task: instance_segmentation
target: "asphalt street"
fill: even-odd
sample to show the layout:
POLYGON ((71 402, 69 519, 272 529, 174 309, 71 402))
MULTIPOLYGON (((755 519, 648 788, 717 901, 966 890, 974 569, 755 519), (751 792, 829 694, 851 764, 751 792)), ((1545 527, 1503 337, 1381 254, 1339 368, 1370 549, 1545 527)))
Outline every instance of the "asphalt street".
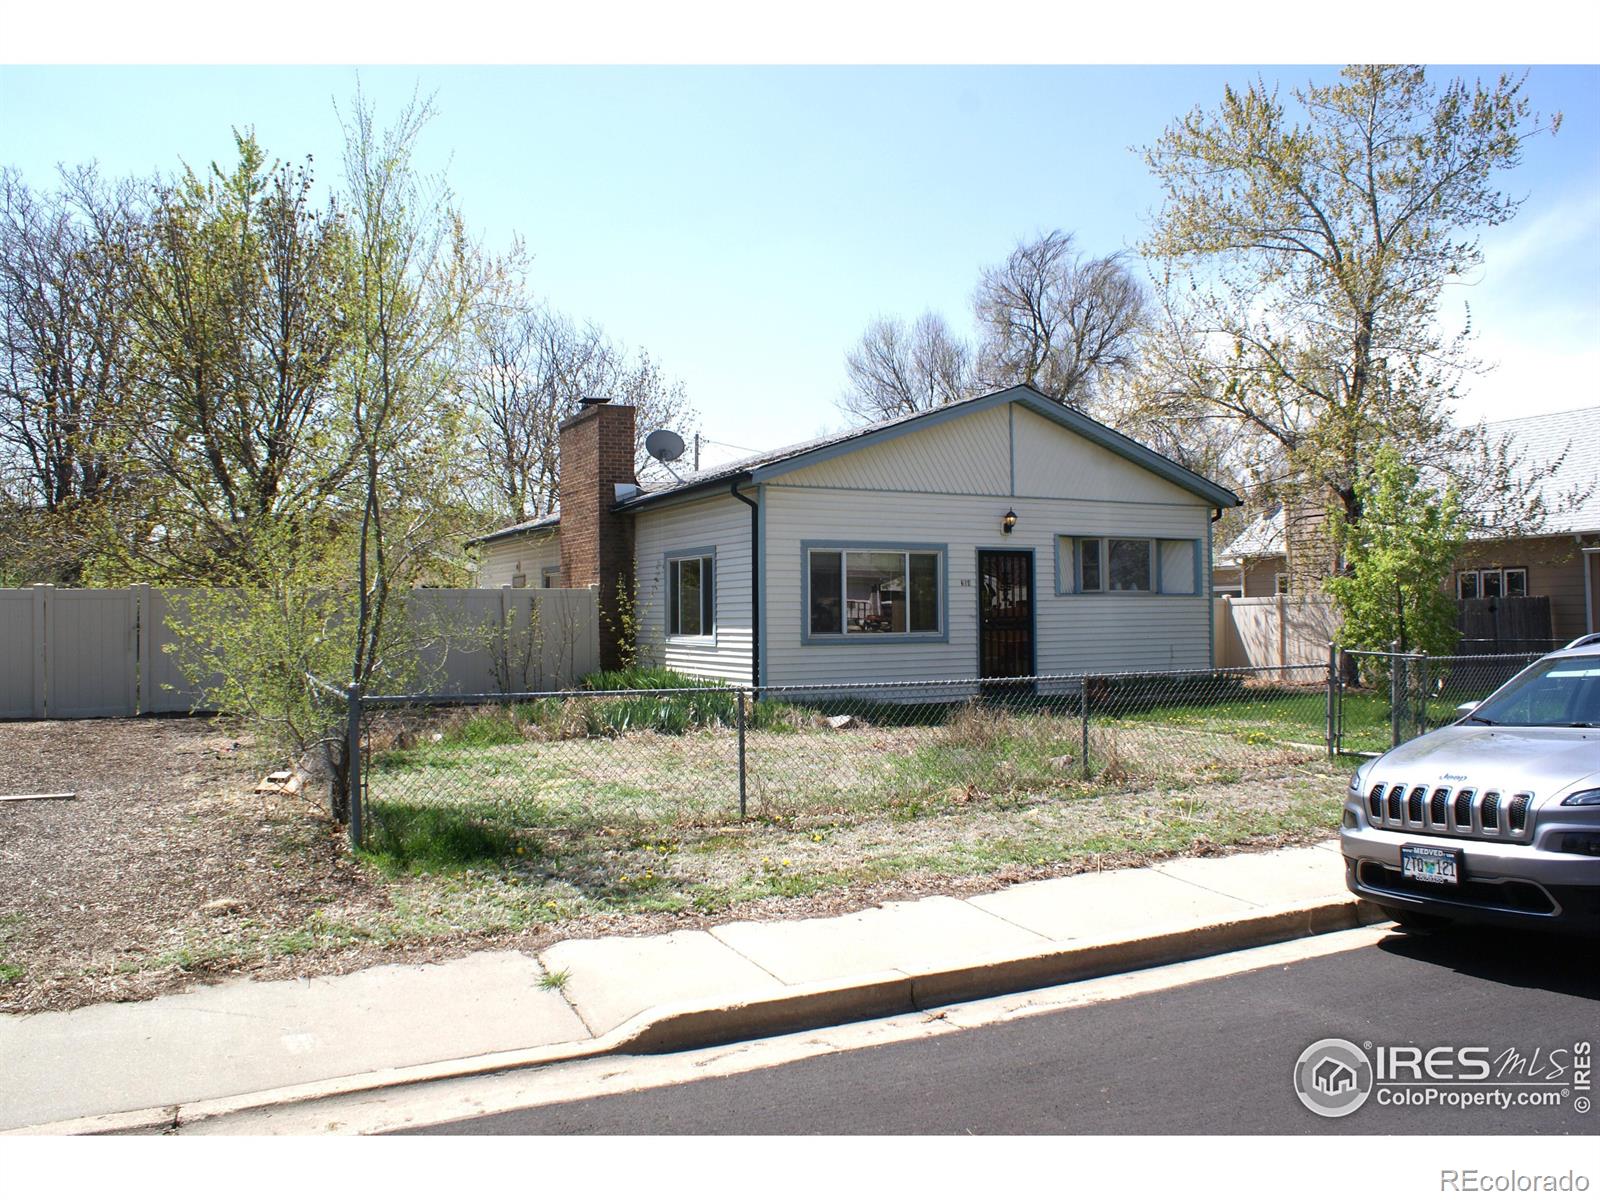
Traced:
POLYGON ((1422 936, 1395 933, 1374 946, 1107 1002, 914 1041, 868 1047, 741 1074, 532 1108, 409 1131, 448 1134, 1282 1134, 1381 1133, 1433 1134, 1600 1133, 1591 1090, 1589 1112, 1577 1112, 1578 1091, 1555 1107, 1450 1108, 1434 1103, 1399 1106, 1369 1102, 1348 1117, 1324 1118, 1303 1108, 1291 1085, 1296 1060, 1311 1042, 1331 1036, 1374 1046, 1478 1046, 1520 1054, 1531 1072, 1567 1060, 1575 1043, 1600 1044, 1600 952, 1594 943, 1464 931, 1422 936))

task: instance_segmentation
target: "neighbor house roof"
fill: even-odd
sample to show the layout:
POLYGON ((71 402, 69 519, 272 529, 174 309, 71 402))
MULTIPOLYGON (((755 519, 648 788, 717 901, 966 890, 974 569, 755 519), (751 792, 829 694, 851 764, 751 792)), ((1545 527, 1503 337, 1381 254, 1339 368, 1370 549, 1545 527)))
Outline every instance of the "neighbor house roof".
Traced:
POLYGON ((1520 483, 1539 494, 1550 514, 1541 533, 1567 534, 1600 532, 1600 445, 1600 406, 1549 414, 1514 418, 1486 424, 1485 428, 1493 437, 1507 437, 1512 454, 1520 456, 1524 477, 1520 483), (1586 490, 1588 494, 1562 512, 1568 500, 1586 490))
POLYGON ((1074 409, 1050 398, 1028 385, 1018 386, 773 450, 683 477, 680 481, 643 491, 616 506, 619 511, 632 510, 746 478, 756 483, 901 435, 907 432, 1010 403, 1018 403, 1220 507, 1234 507, 1240 500, 1230 491, 1074 409))
MULTIPOLYGON (((1515 418, 1484 423, 1484 432, 1493 441, 1504 439, 1513 458, 1519 462, 1522 487, 1538 493, 1550 515, 1536 536, 1600 532, 1600 420, 1600 406, 1515 418), (1588 490, 1576 505, 1567 505, 1567 500, 1588 490)), ((1217 555, 1216 566, 1233 567, 1251 559, 1285 555, 1284 520, 1281 506, 1276 506, 1253 521, 1217 555)), ((1498 536, 1493 530, 1470 534, 1469 538, 1493 540, 1498 536)))
POLYGON ((493 542, 523 534, 545 530, 553 530, 559 525, 560 519, 559 507, 546 516, 517 524, 468 540, 465 545, 469 547, 493 542))
POLYGON ((1250 560, 1284 554, 1284 513, 1281 505, 1274 505, 1271 509, 1256 518, 1219 553, 1215 562, 1216 566, 1228 568, 1240 566, 1250 560))

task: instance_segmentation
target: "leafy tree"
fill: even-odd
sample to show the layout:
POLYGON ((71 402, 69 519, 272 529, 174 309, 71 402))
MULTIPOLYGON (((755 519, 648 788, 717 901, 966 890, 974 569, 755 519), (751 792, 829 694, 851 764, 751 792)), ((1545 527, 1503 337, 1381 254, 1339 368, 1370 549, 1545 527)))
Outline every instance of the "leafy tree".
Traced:
MULTIPOLYGON (((343 218, 336 273, 340 291, 341 344, 331 358, 317 414, 335 455, 340 471, 311 478, 328 489, 313 521, 302 508, 258 506, 247 540, 234 543, 248 565, 233 592, 215 592, 191 602, 178 630, 196 678, 212 678, 211 702, 250 721, 269 745, 302 758, 310 753, 328 772, 334 815, 345 818, 349 766, 340 699, 327 689, 415 686, 419 650, 443 633, 422 626, 406 606, 409 589, 427 582, 457 583, 463 565, 458 552, 466 526, 467 431, 457 398, 465 335, 475 306, 488 291, 495 268, 468 239, 446 182, 422 174, 414 164, 415 144, 431 113, 426 103, 411 102, 388 129, 379 129, 372 107, 358 95, 345 123, 343 218)), ((234 364, 244 358, 224 324, 201 361, 234 364)), ((260 500, 255 474, 242 473, 248 486, 235 494, 260 500)), ((317 343, 302 331, 289 339, 301 348, 317 343)))
POLYGON ((1450 428, 1450 408, 1464 374, 1478 368, 1467 352, 1470 330, 1441 331, 1439 307, 1444 288, 1483 263, 1477 232, 1512 219, 1523 201, 1497 188, 1496 178, 1519 163, 1525 141, 1560 125, 1533 112, 1518 80, 1502 76, 1491 86, 1454 80, 1436 89, 1419 66, 1348 66, 1337 83, 1294 90, 1292 113, 1264 83, 1226 92, 1215 111, 1195 110, 1170 126, 1145 155, 1167 196, 1145 251, 1162 263, 1174 313, 1171 342, 1196 362, 1186 388, 1166 398, 1175 407, 1200 411, 1283 448, 1291 475, 1329 493, 1349 527, 1363 519, 1357 477, 1380 443, 1393 442, 1443 468, 1471 449, 1473 433, 1450 428))
POLYGON ((131 449, 141 469, 140 510, 106 531, 107 576, 125 575, 153 581, 249 582, 264 559, 268 542, 278 551, 294 529, 313 544, 337 515, 335 498, 357 465, 357 444, 336 400, 340 367, 347 353, 353 255, 345 222, 332 207, 313 207, 311 167, 271 166, 252 133, 234 133, 239 160, 227 174, 214 164, 206 177, 188 169, 180 180, 158 188, 133 303, 141 366, 139 383, 149 397, 150 418, 133 430, 131 449))
POLYGON ((1447 483, 1442 490, 1427 483, 1419 466, 1406 461, 1397 446, 1387 442, 1376 449, 1370 462, 1358 472, 1354 490, 1363 515, 1359 523, 1349 523, 1336 511, 1332 523, 1349 569, 1324 583, 1342 613, 1341 640, 1351 647, 1385 648, 1397 641, 1401 650, 1440 655, 1452 653, 1458 639, 1456 603, 1443 586, 1462 547, 1468 527, 1455 486, 1447 483))

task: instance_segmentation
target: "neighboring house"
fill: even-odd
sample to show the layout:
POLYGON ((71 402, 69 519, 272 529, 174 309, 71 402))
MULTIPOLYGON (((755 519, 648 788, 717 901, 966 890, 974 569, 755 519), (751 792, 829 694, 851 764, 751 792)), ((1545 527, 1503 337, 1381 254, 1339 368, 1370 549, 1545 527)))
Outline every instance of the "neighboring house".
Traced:
MULTIPOLYGON (((1552 638, 1559 643, 1600 628, 1600 454, 1600 407, 1485 423, 1490 438, 1507 437, 1527 476, 1526 486, 1539 491, 1552 515, 1538 535, 1508 539, 1471 535, 1447 586, 1461 600, 1506 596, 1543 596, 1549 599, 1552 638), (1576 507, 1564 503, 1570 495, 1588 493, 1576 507)), ((1266 597, 1288 588, 1283 509, 1276 506, 1256 518, 1217 555, 1213 573, 1219 594, 1266 597)))
POLYGON ((616 598, 630 588, 639 659, 696 676, 767 685, 1208 668, 1212 665, 1210 531, 1216 515, 1239 502, 1231 492, 1029 387, 1014 388, 736 462, 643 490, 633 475, 634 409, 596 400, 562 426, 559 514, 484 536, 480 585, 539 587, 555 568, 561 585, 599 588, 603 662, 614 664, 629 614, 616 598))
POLYGON ((550 588, 563 586, 561 575, 560 515, 558 510, 544 517, 514 525, 468 542, 468 547, 481 547, 482 553, 478 566, 476 583, 478 587, 550 588))

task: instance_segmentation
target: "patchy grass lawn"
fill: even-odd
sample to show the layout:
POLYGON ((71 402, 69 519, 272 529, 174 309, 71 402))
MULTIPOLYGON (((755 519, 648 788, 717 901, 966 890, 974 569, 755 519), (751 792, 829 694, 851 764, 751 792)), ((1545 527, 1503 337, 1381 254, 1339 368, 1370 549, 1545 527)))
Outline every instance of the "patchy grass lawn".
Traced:
POLYGON ((465 713, 375 746, 368 772, 369 844, 357 857, 344 852, 341 833, 321 815, 322 796, 262 798, 248 792, 262 765, 202 721, 110 721, 0 725, 0 786, 22 791, 75 786, 80 801, 1 814, 0 1009, 18 1011, 147 996, 231 971, 274 977, 342 971, 385 961, 425 961, 492 945, 534 948, 563 938, 690 927, 733 918, 769 919, 831 913, 934 892, 969 894, 1020 880, 1135 864, 1169 855, 1319 840, 1336 831, 1345 772, 1317 751, 1283 745, 1273 725, 1184 724, 1190 714, 1148 712, 1093 728, 1087 780, 1077 716, 1026 709, 946 711, 938 724, 860 722, 839 731, 775 711, 747 735, 749 820, 739 821, 737 739, 726 727, 630 731, 606 737, 549 736, 550 714, 465 713))

